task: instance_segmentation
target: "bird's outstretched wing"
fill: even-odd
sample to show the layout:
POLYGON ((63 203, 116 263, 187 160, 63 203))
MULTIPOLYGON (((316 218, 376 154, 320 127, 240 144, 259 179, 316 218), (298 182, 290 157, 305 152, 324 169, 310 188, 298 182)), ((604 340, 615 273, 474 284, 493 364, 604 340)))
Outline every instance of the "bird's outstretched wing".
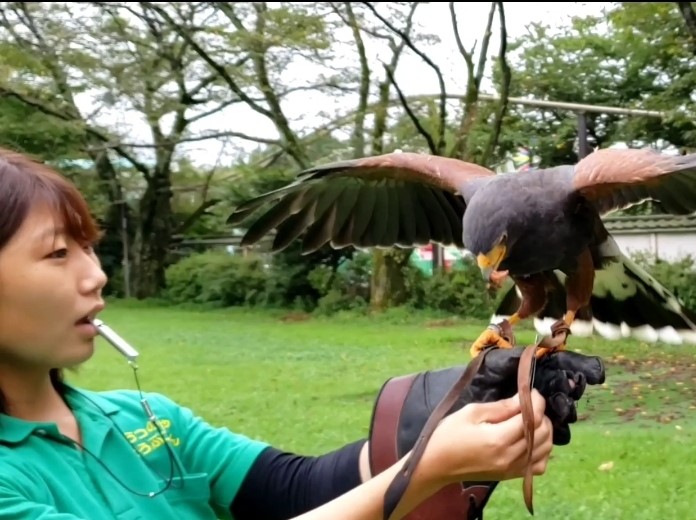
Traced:
POLYGON ((674 156, 663 154, 651 149, 605 149, 596 151, 579 161, 575 168, 573 183, 574 189, 596 205, 601 214, 620 209, 651 199, 659 201, 664 211, 674 214, 688 214, 696 211, 696 154, 674 156))
POLYGON ((263 207, 269 205, 248 228, 241 242, 242 246, 253 244, 276 228, 272 251, 280 251, 304 233, 302 252, 309 253, 328 243, 336 249, 352 245, 359 248, 400 246, 405 247, 425 245, 431 242, 462 247, 462 219, 466 203, 459 193, 474 179, 494 178, 495 172, 481 166, 455 159, 415 153, 398 152, 376 156, 330 163, 305 170, 299 173, 295 181, 282 188, 260 195, 238 206, 226 222, 235 225, 245 221, 263 207))

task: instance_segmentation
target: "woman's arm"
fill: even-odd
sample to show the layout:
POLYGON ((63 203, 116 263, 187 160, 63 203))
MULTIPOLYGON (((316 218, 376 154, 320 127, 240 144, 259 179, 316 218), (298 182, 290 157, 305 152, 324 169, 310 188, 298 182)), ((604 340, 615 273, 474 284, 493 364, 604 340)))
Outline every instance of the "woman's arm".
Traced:
POLYGON ((304 456, 286 452, 270 447, 260 454, 246 476, 230 508, 233 517, 237 520, 254 520, 260 518, 267 520, 285 520, 316 508, 334 499, 359 485, 370 476, 363 473, 367 464, 367 440, 360 440, 328 453, 318 456, 304 456))
MULTIPOLYGON (((464 481, 501 481, 520 477, 524 475, 526 445, 519 402, 516 397, 486 404, 470 404, 445 418, 435 431, 412 478, 411 482, 394 514, 395 518, 401 518, 438 490, 451 482, 464 481)), ((382 520, 384 494, 403 463, 403 459, 398 463, 364 483, 322 506, 295 518, 295 520, 326 520, 338 518, 345 520, 382 520)), ((536 429, 532 461, 534 475, 544 474, 552 446, 552 424, 544 414, 546 402, 536 390, 532 393, 536 429)))

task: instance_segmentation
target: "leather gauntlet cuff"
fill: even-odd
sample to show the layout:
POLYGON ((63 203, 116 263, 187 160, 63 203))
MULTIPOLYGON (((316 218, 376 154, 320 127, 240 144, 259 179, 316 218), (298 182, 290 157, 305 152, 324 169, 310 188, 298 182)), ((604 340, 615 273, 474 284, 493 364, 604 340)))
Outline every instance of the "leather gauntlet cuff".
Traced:
MULTIPOLYGON (((387 381, 381 388, 374 406, 370 427, 369 461, 371 473, 375 475, 383 471, 398 461, 412 448, 432 411, 453 384, 462 374, 466 367, 458 366, 435 372, 425 372, 393 378, 387 381)), ((403 520, 478 520, 483 518, 483 510, 498 482, 484 482, 470 483, 462 482, 457 484, 451 484, 439 490, 407 515, 403 520)), ((460 399, 447 414, 466 405, 466 400, 460 399)))

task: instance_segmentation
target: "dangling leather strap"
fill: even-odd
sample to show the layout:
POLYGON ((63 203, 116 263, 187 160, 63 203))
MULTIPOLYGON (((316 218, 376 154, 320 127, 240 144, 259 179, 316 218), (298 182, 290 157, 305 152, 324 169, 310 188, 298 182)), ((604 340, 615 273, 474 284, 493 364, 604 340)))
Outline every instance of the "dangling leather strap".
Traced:
POLYGON ((528 512, 533 515, 533 472, 532 459, 534 444, 534 434, 535 430, 534 417, 534 412, 531 397, 531 391, 533 387, 535 362, 537 346, 529 346, 524 349, 521 355, 518 367, 518 391, 523 422, 526 444, 526 462, 525 473, 523 477, 523 496, 528 512))

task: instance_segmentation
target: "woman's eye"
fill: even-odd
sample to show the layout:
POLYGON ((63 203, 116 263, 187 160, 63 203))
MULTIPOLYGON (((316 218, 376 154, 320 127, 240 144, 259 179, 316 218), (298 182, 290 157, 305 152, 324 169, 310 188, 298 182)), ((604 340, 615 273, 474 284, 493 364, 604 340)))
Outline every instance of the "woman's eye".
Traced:
POLYGON ((63 258, 68 255, 67 254, 68 252, 67 248, 62 248, 56 250, 49 254, 50 259, 51 258, 63 258))

